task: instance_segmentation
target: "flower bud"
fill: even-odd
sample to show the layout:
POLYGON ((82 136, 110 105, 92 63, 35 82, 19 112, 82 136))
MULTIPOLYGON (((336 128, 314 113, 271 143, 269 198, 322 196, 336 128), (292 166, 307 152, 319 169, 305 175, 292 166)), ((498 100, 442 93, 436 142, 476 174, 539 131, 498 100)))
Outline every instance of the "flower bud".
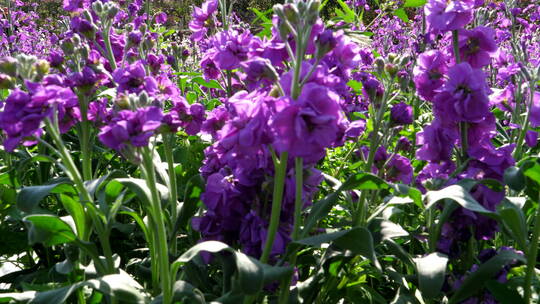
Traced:
POLYGON ((333 34, 333 30, 325 30, 325 31, 318 35, 316 39, 316 47, 317 45, 316 57, 317 59, 321 59, 328 53, 334 49, 337 44, 337 41, 333 34))
POLYGON ((10 76, 15 77, 17 74, 17 61, 15 58, 11 57, 5 57, 0 59, 0 73, 6 74, 10 76))
POLYGON ((377 57, 374 62, 374 65, 378 74, 382 74, 384 70, 385 64, 384 59, 380 57, 377 57))
POLYGON ((129 33, 132 32, 134 29, 134 25, 132 23, 128 23, 130 24, 127 24, 125 28, 127 30, 125 31, 129 33))
POLYGON ((139 95, 139 101, 138 105, 141 106, 148 106, 150 103, 150 99, 147 92, 146 91, 142 91, 139 95))
POLYGON ((391 63, 394 63, 398 56, 397 54, 393 53, 389 53, 387 57, 388 57, 388 61, 391 63))
POLYGON ((117 106, 121 109, 129 109, 130 105, 129 97, 127 95, 123 94, 119 94, 115 100, 115 105, 117 106))
POLYGON ((318 16, 321 3, 317 0, 313 0, 315 1, 310 1, 308 5, 308 14, 318 15, 316 16, 318 16))
POLYGON ((72 42, 74 47, 78 47, 80 45, 81 41, 80 36, 76 34, 74 34, 72 38, 72 42))
POLYGON ((49 62, 45 60, 39 60, 35 65, 36 70, 39 75, 45 75, 49 73, 50 67, 49 62))
POLYGON ((10 89, 14 88, 15 83, 15 79, 12 77, 8 75, 4 74, 0 74, 0 89, 10 89))
MULTIPOLYGON (((117 14, 119 10, 117 6, 115 5, 111 5, 108 11, 107 16, 110 20, 113 20, 117 14)), ((110 3, 112 2, 107 2, 110 3)))
POLYGON ((96 14, 101 15, 103 11, 103 3, 101 1, 97 1, 92 4, 92 8, 96 14))
POLYGON ((140 32, 144 35, 146 33, 147 29, 147 25, 144 23, 140 25, 139 28, 140 32))
POLYGON ((299 20, 299 14, 298 10, 295 5, 288 3, 284 5, 283 6, 283 12, 285 16, 286 19, 292 24, 297 24, 299 20))
POLYGON ((392 64, 393 63, 389 63, 385 65, 384 69, 387 74, 391 77, 393 78, 396 74, 398 69, 397 69, 396 65, 392 64))
POLYGON ((128 41, 130 45, 137 46, 139 45, 142 39, 142 33, 139 31, 133 31, 128 34, 128 41))
POLYGON ((66 55, 70 55, 72 54, 74 50, 74 46, 73 42, 71 38, 66 38, 68 39, 63 40, 61 44, 61 48, 66 55))
POLYGON ((279 4, 277 4, 273 6, 273 10, 276 15, 280 18, 284 20, 286 19, 285 16, 284 9, 283 5, 279 4))

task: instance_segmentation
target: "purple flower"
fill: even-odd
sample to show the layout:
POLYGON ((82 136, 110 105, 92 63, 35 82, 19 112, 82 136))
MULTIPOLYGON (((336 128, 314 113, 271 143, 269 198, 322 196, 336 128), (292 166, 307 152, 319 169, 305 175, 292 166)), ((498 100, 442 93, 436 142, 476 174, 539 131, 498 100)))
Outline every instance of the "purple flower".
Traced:
POLYGON ((462 28, 471 21, 473 17, 472 13, 474 6, 474 1, 470 0, 454 0, 450 1, 444 0, 429 0, 424 9, 428 26, 431 30, 443 32, 454 30, 462 28))
POLYGON ((135 63, 124 68, 119 68, 114 71, 112 76, 114 80, 118 85, 118 92, 121 93, 125 92, 138 94, 144 90, 151 94, 157 92, 157 84, 154 78, 150 76, 146 76, 146 72, 143 63, 140 61, 135 62, 135 63))
POLYGON ((217 33, 212 39, 211 43, 213 46, 213 50, 211 58, 219 69, 232 70, 240 67, 240 63, 248 59, 249 47, 253 36, 247 31, 242 33, 232 30, 217 33))
POLYGON ((449 79, 442 88, 442 92, 436 95, 434 102, 434 109, 436 116, 440 117, 446 122, 472 122, 470 123, 480 122, 490 115, 489 106, 489 101, 486 90, 487 86, 484 73, 481 70, 473 69, 468 63, 464 62, 450 68, 448 72, 449 79))
POLYGON ((136 111, 124 110, 118 112, 108 125, 101 128, 99 135, 99 139, 108 147, 121 153, 130 146, 137 147, 143 147, 148 145, 150 137, 154 135, 156 130, 161 126, 161 122, 163 115, 161 109, 154 107, 148 107, 146 108, 141 108, 136 111))
POLYGON ((491 61, 491 57, 497 49, 497 46, 493 38, 494 37, 494 33, 493 29, 479 26, 472 30, 466 30, 464 29, 459 32, 460 35, 459 40, 459 50, 461 59, 468 62, 473 68, 481 68, 488 65, 491 61))
POLYGON ((183 127, 188 135, 196 135, 201 129, 202 124, 205 119, 205 109, 202 104, 196 103, 189 105, 185 99, 181 97, 177 97, 179 98, 174 102, 173 106, 168 114, 164 116, 164 121, 171 129, 171 131, 176 132, 179 127, 183 127))
POLYGON ((529 129, 526 133, 525 140, 526 144, 530 147, 534 147, 537 145, 538 141, 538 132, 530 130, 529 129))
POLYGON ((437 90, 444 84, 444 76, 448 69, 445 56, 442 52, 436 50, 432 50, 421 54, 413 71, 415 85, 419 95, 426 100, 431 101, 432 102, 437 90))
POLYGON ((229 113, 224 106, 220 106, 215 108, 209 112, 206 119, 203 123, 201 129, 204 133, 209 134, 215 139, 217 139, 217 135, 219 130, 224 126, 226 122, 229 118, 229 113))
POLYGON ((424 127, 422 132, 417 133, 417 144, 421 146, 416 153, 417 158, 421 160, 425 160, 433 162, 446 161, 450 160, 453 147, 459 137, 458 133, 455 129, 443 128, 438 120, 434 120, 431 124, 424 127))
POLYGON ((413 121, 413 110, 411 106, 403 102, 394 105, 391 109, 391 114, 390 116, 391 120, 394 124, 401 125, 411 124, 413 121))
POLYGON ((193 19, 189 22, 189 27, 192 32, 191 38, 197 42, 203 40, 207 32, 208 28, 212 28, 208 21, 211 21, 212 15, 216 12, 218 4, 218 0, 208 0, 203 3, 201 7, 195 7, 192 15, 193 19))
POLYGON ((534 91, 533 103, 530 109, 530 119, 531 125, 532 127, 536 127, 540 126, 540 92, 534 91))
POLYGON ((90 1, 88 0, 63 0, 63 9, 70 12, 76 12, 88 7, 90 5, 90 1))
POLYGON ((155 16, 155 20, 156 24, 165 24, 167 20, 167 14, 164 12, 160 12, 155 16))
POLYGON ((307 163, 318 162, 325 154, 325 149, 331 147, 335 146, 341 142, 346 128, 344 124, 339 103, 339 96, 325 87, 312 83, 307 83, 297 101, 288 100, 289 104, 277 114, 271 124, 275 133, 274 146, 278 152, 287 151, 291 157, 303 157, 307 163))

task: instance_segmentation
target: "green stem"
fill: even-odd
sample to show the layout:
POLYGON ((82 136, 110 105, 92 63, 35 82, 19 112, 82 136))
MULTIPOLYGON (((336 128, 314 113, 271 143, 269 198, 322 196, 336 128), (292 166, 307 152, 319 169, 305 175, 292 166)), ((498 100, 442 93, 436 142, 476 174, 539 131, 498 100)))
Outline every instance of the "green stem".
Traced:
POLYGON ((527 110, 525 118, 525 122, 523 123, 522 128, 520 131, 518 139, 516 145, 516 149, 513 155, 517 162, 521 159, 523 148, 525 138, 529 127, 530 121, 530 115, 531 111, 530 110, 533 104, 534 96, 534 91, 536 79, 532 79, 530 82, 529 87, 530 90, 529 95, 529 101, 527 106, 527 110))
POLYGON ((268 229, 267 237, 265 245, 260 261, 264 263, 268 262, 279 225, 280 221, 281 206, 282 204, 285 181, 288 158, 288 152, 282 152, 279 160, 274 160, 275 170, 274 185, 272 206, 270 222, 268 229))
POLYGON ((530 245, 527 251, 527 267, 525 276, 524 291, 524 299, 526 304, 529 304, 531 301, 532 289, 532 285, 531 287, 533 276, 536 271, 536 265, 538 250, 538 241, 540 234, 540 204, 537 208, 535 221, 533 233, 530 245))
MULTIPOLYGON (((460 122, 459 125, 461 140, 461 153, 460 162, 465 161, 468 157, 468 126, 467 122, 460 122)), ((458 30, 452 30, 452 36, 453 50, 456 64, 459 64, 461 61, 459 49, 459 34, 458 30)))
POLYGON ((116 70, 117 66, 116 60, 114 56, 110 39, 110 32, 111 28, 110 23, 104 27, 103 36, 103 37, 107 53, 107 54, 112 71, 116 70))
MULTIPOLYGON (((299 239, 300 233, 300 228, 302 225, 302 219, 301 215, 303 206, 303 200, 302 196, 303 192, 303 159, 299 157, 295 157, 295 203, 294 222, 294 226, 292 236, 292 240, 295 241, 299 239)), ((292 279, 292 275, 284 279, 281 284, 281 290, 278 303, 288 303, 289 296, 290 292, 290 286, 292 279)), ((294 266, 296 264, 297 254, 297 250, 294 250, 291 255, 290 264, 294 266)))
MULTIPOLYGON (((164 147, 165 157, 167 162, 169 175, 170 209, 171 222, 173 228, 175 227, 177 219, 177 203, 178 199, 176 175, 174 166, 173 147, 175 138, 174 134, 165 135, 164 142, 164 147)), ((172 233, 170 237, 170 249, 172 256, 176 255, 177 245, 176 238, 176 234, 172 233)), ((174 232, 174 229, 173 229, 170 230, 174 232)))
POLYGON ((81 146, 82 170, 83 180, 88 181, 93 179, 92 166, 92 148, 93 142, 91 134, 92 130, 90 123, 88 120, 87 113, 88 105, 87 100, 85 95, 79 95, 81 116, 82 120, 80 124, 80 131, 81 137, 80 142, 81 146))
MULTIPOLYGON (((108 268, 107 273, 115 273, 114 263, 112 259, 112 254, 109 243, 108 236, 105 232, 105 228, 96 211, 91 205, 94 201, 84 185, 81 175, 74 162, 69 151, 64 144, 60 136, 57 123, 46 119, 46 128, 49 135, 50 135, 58 149, 57 151, 61 157, 67 176, 73 181, 81 199, 81 203, 86 206, 86 210, 91 219, 96 232, 104 250, 106 259, 108 268)), ((89 242, 92 229, 92 226, 86 225, 87 226, 84 232, 79 232, 81 240, 85 242, 89 242)))
POLYGON ((153 161, 153 154, 151 149, 146 146, 143 150, 143 163, 146 182, 151 194, 151 205, 157 237, 157 245, 158 260, 160 273, 161 287, 163 295, 163 303, 168 304, 172 303, 172 286, 170 276, 168 246, 165 223, 161 209, 161 200, 156 186, 157 182, 155 172, 153 161))

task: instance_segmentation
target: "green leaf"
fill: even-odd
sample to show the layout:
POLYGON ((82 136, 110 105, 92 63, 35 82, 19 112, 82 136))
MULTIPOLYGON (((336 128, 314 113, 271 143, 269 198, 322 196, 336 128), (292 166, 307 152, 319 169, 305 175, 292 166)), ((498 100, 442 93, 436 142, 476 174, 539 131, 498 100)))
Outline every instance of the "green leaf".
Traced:
POLYGON ((47 246, 52 246, 65 243, 68 243, 76 240, 76 236, 70 225, 58 217, 53 215, 30 215, 23 218, 23 222, 27 225, 29 242, 32 245, 36 243, 41 243, 47 246))
POLYGON ((65 209, 66 209, 73 219, 75 224, 78 235, 84 235, 86 227, 86 214, 82 204, 78 201, 67 195, 60 194, 60 200, 65 209))
POLYGON ((533 180, 536 184, 540 185, 540 166, 539 164, 535 162, 533 166, 524 170, 523 174, 533 180))
POLYGON ((525 177, 523 173, 519 167, 512 166, 512 167, 507 168, 504 173, 504 182, 512 189, 516 191, 520 191, 524 188, 525 184, 525 177))
POLYGON ((371 232, 376 243, 389 239, 407 236, 410 234, 399 225, 386 219, 377 218, 371 221, 370 221, 368 226, 371 232))
MULTIPOLYGON (((189 283, 181 280, 175 282, 173 288, 173 302, 190 303, 205 303, 204 296, 201 291, 196 288, 189 283)), ((161 304, 163 301, 163 297, 164 296, 160 295, 154 299, 150 304, 161 304)))
POLYGON ((409 21, 409 20, 408 16, 403 8, 398 8, 392 13, 396 16, 400 18, 403 22, 408 23, 409 21))
POLYGON ((350 250, 355 254, 359 254, 371 260, 376 267, 380 270, 380 265, 376 256, 374 249, 373 239, 371 233, 366 229, 362 227, 357 227, 352 229, 318 235, 306 238, 293 242, 294 244, 303 245, 314 247, 318 247, 324 243, 331 243, 344 250, 350 250))
POLYGON ((52 193, 74 193, 73 187, 70 184, 72 183, 67 179, 60 179, 55 182, 50 184, 45 185, 25 187, 21 189, 17 197, 17 207, 21 210, 27 213, 33 213, 39 210, 38 206, 41 201, 47 196, 52 193))
POLYGON ((220 84, 215 80, 206 81, 203 77, 195 77, 191 79, 191 81, 207 88, 224 90, 220 84))
POLYGON ((390 187, 387 182, 377 176, 370 173, 364 173, 359 173, 352 176, 345 182, 341 185, 340 190, 345 191, 356 189, 361 190, 374 190, 389 189, 390 187))
POLYGON ((505 198, 502 203, 498 207, 498 213, 502 222, 511 232, 513 237, 519 245, 520 249, 526 251, 527 249, 527 234, 528 236, 526 220, 522 210, 517 206, 509 201, 505 198))
POLYGON ((504 250, 484 263, 474 272, 470 273, 468 277, 466 277, 461 286, 449 300, 449 304, 458 303, 479 292, 487 281, 493 278, 503 267, 512 262, 518 260, 516 261, 526 262, 525 257, 512 251, 504 250))
POLYGON ((525 302, 521 296, 516 290, 511 288, 506 284, 501 283, 495 280, 491 280, 486 283, 486 287, 500 304, 525 304, 525 302))
POLYGON ((307 217, 305 223, 304 227, 302 231, 302 235, 307 235, 316 225, 322 218, 326 217, 336 203, 338 198, 338 193, 334 192, 325 197, 325 198, 313 204, 307 217))
POLYGON ((420 258, 414 259, 418 273, 419 287, 422 293, 422 296, 429 298, 433 298, 439 295, 445 279, 446 268, 448 261, 448 257, 441 253, 435 252, 420 258))
POLYGON ((343 1, 341 0, 337 0, 338 4, 340 5, 344 12, 343 18, 344 16, 344 21, 351 23, 355 21, 356 17, 356 15, 352 9, 343 1))
MULTIPOLYGON (((146 183, 146 180, 142 179, 132 178, 119 178, 112 180, 120 183, 129 189, 136 194, 139 199, 143 202, 145 208, 150 207, 151 197, 151 193, 146 183)), ((158 191, 161 195, 161 200, 167 200, 169 195, 168 188, 161 184, 156 184, 158 191)))
POLYGON ((426 209, 431 207, 438 202, 445 199, 449 199, 454 201, 466 209, 486 215, 495 216, 494 212, 488 210, 478 203, 469 193, 463 186, 459 185, 452 185, 441 190, 435 191, 428 191, 425 197, 426 203, 426 209))
POLYGON ((238 285, 245 294, 254 294, 258 292, 262 289, 264 280, 264 273, 262 265, 241 252, 237 251, 225 244, 217 241, 205 241, 207 242, 200 243, 194 246, 182 255, 173 263, 173 267, 177 268, 180 263, 186 263, 203 251, 214 253, 225 251, 232 253, 234 258, 238 275, 238 285))
POLYGON ((407 8, 412 7, 419 7, 425 5, 427 2, 427 0, 405 0, 403 7, 407 8))

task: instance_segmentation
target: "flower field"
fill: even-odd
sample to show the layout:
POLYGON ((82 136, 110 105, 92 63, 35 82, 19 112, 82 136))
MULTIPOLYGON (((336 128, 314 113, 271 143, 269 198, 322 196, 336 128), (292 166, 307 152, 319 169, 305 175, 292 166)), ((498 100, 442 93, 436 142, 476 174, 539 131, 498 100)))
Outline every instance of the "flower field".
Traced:
POLYGON ((238 0, 172 1, 191 14, 179 21, 164 9, 164 1, 138 0, 0 0, 0 303, 232 303, 404 303, 424 304, 539 303, 540 167, 540 2, 523 0, 286 0, 265 9, 241 6, 238 0))

